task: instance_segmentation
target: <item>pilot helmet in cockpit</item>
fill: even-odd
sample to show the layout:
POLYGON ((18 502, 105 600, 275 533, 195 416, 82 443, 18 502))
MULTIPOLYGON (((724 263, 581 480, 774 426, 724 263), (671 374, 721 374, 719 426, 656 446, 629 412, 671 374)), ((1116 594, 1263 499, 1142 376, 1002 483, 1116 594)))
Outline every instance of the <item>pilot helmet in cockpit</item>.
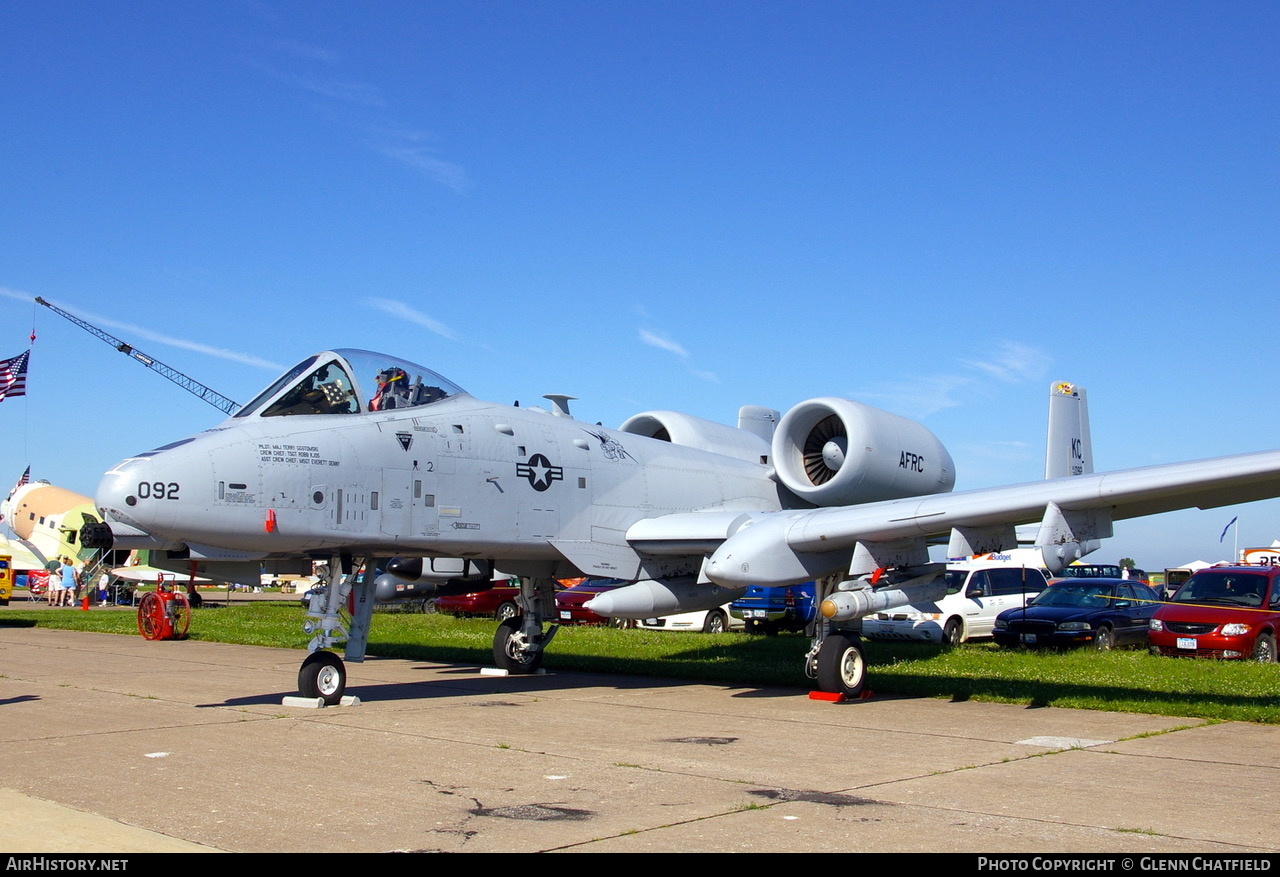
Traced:
POLYGON ((380 371, 376 376, 377 390, 369 405, 370 410, 384 410, 397 407, 397 397, 406 401, 410 391, 407 372, 398 367, 390 366, 380 371))

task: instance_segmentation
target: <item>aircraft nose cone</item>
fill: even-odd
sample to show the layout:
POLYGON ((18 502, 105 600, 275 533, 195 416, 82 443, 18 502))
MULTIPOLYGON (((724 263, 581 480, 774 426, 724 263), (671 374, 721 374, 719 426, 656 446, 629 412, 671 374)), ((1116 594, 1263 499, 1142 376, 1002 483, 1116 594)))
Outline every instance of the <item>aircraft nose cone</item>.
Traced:
POLYGON ((749 570, 743 570, 740 564, 734 562, 730 552, 723 551, 723 547, 714 553, 708 560, 705 567, 705 573, 708 579, 717 584, 727 587, 736 587, 746 581, 744 574, 749 570))
POLYGON ((164 491, 168 491, 164 483, 151 478, 153 465, 147 460, 134 458, 122 462, 104 475, 95 492, 95 504, 107 520, 125 524, 143 531, 152 532, 153 521, 149 519, 158 507, 154 502, 148 502, 158 486, 164 491))
POLYGON ((95 504, 103 511, 123 511, 128 507, 135 505, 137 501, 132 488, 137 483, 136 478, 142 474, 136 465, 121 464, 106 473, 101 480, 95 493, 95 504))
POLYGON ((615 602, 612 595, 608 593, 603 593, 583 603, 584 608, 597 614, 606 617, 611 617, 615 609, 615 602))

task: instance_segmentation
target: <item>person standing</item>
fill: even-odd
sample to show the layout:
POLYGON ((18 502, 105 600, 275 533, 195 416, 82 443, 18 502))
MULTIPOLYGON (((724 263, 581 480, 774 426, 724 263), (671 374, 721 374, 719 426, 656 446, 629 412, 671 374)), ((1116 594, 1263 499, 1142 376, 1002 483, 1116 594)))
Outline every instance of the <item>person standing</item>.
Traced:
POLYGON ((47 606, 53 607, 59 604, 61 587, 61 576, 60 572, 61 558, 56 558, 46 563, 45 574, 46 587, 45 594, 47 606))
POLYGON ((73 606, 77 587, 77 573, 69 557, 64 556, 59 570, 61 580, 60 601, 58 605, 73 606))

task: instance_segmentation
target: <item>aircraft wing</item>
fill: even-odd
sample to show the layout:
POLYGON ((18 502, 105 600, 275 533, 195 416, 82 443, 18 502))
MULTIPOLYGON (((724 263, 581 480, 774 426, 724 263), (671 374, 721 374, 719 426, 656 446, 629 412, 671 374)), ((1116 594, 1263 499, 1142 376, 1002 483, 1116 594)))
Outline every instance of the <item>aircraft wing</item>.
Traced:
POLYGON ((954 544, 973 546, 983 537, 1006 543, 983 550, 1012 547, 1013 525, 1041 520, 1038 545, 1053 546, 1111 536, 1111 521, 1193 507, 1208 508, 1280 496, 1280 450, 1189 462, 1051 479, 1044 481, 848 506, 781 512, 759 516, 730 536, 712 555, 704 571, 709 579, 725 586, 788 584, 846 568, 856 575, 880 567, 927 562, 927 538, 950 534, 954 544))

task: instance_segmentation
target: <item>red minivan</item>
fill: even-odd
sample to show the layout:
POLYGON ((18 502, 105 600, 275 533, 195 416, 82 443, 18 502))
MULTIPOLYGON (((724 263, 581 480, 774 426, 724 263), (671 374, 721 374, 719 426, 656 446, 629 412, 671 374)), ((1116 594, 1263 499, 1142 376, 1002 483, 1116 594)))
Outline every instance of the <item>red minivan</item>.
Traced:
POLYGON ((1272 662, 1276 661, 1277 633, 1280 629, 1280 567, 1256 565, 1212 566, 1197 572, 1187 579, 1169 601, 1158 609, 1148 626, 1148 641, 1153 653, 1160 655, 1244 659, 1272 662))

